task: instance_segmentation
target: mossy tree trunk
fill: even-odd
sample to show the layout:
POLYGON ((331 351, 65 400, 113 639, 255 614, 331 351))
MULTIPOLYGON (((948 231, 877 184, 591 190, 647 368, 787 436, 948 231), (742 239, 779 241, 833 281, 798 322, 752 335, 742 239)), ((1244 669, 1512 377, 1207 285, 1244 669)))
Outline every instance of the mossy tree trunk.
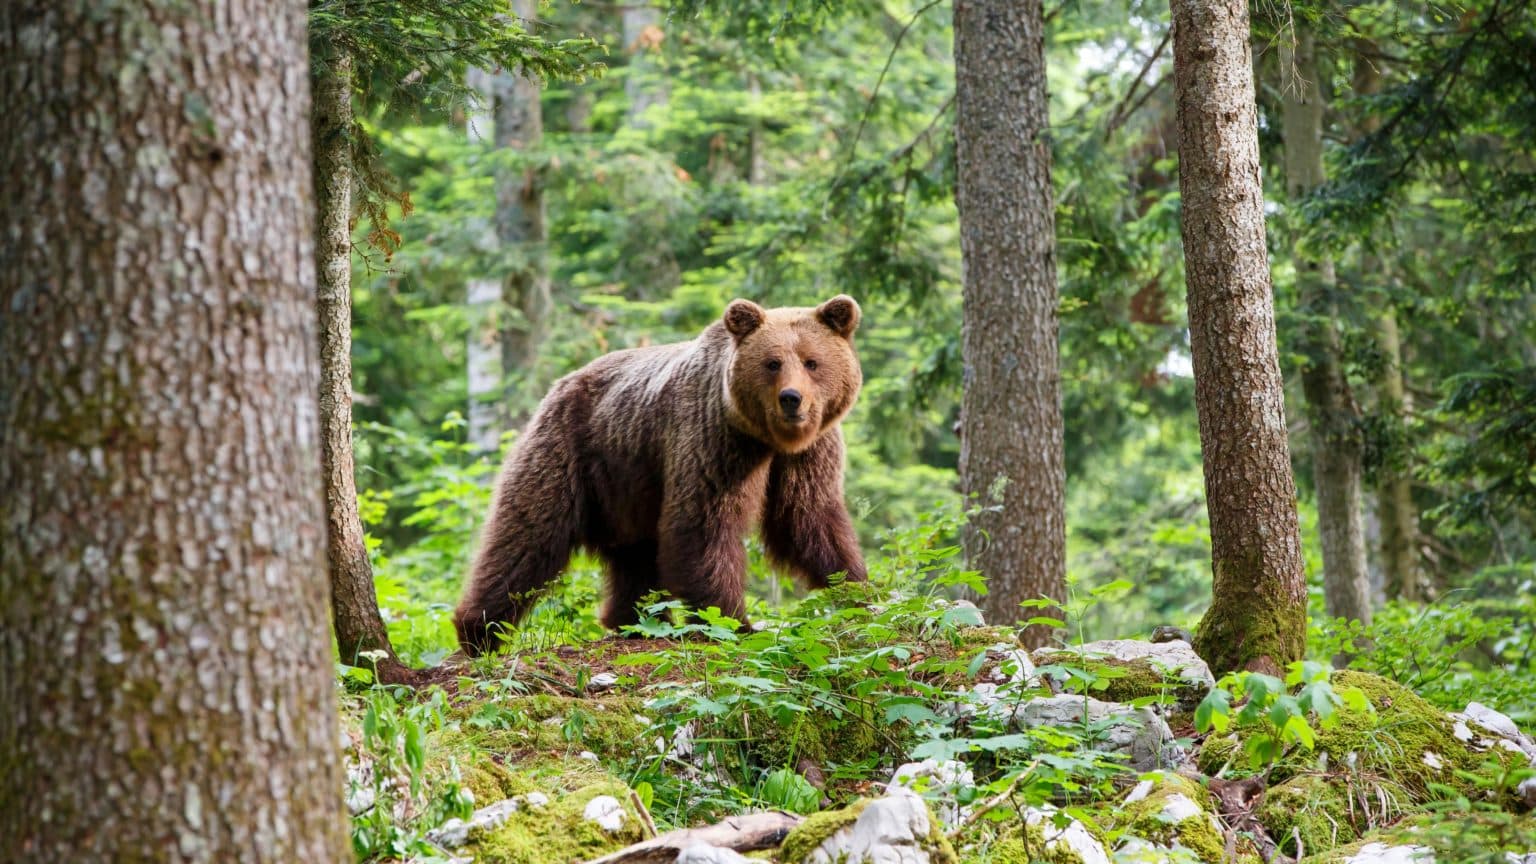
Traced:
MULTIPOLYGON (((540 352, 549 332, 553 301, 546 260, 546 218, 541 171, 531 164, 520 171, 501 171, 496 178, 496 231, 499 245, 516 250, 516 264, 506 278, 502 293, 507 309, 501 334, 502 368, 506 379, 506 427, 516 429, 524 426, 539 396, 530 390, 538 384, 535 373, 540 352)), ((504 70, 493 79, 494 125, 493 139, 496 147, 537 153, 543 145, 542 90, 539 80, 521 70, 504 70)), ((535 0, 513 0, 514 15, 531 22, 538 8, 535 0)))
POLYGON ((315 176, 317 305, 319 324, 321 450, 324 474, 333 624, 341 661, 349 665, 375 667, 381 679, 392 682, 409 680, 409 671, 397 659, 381 617, 359 512, 355 482, 352 433, 351 316, 351 261, 353 90, 352 59, 340 45, 315 45, 313 92, 312 131, 315 176), (367 651, 384 654, 373 662, 359 656, 367 651))
POLYGON ((338 750, 337 704, 326 618, 325 540, 316 399, 315 290, 304 3, 243 0, 108 4, 53 0, 8 4, 0 14, 0 93, 15 122, 0 123, 0 157, 10 198, 0 217, 0 472, 0 694, 0 846, 7 861, 238 862, 350 861, 338 750))
MULTIPOLYGON (((1346 377, 1338 327, 1337 284, 1333 259, 1326 251, 1310 249, 1302 240, 1300 220, 1294 219, 1292 249, 1302 316, 1302 389, 1309 420, 1323 564, 1324 595, 1328 616, 1371 623, 1371 606, 1363 518, 1363 451, 1358 410, 1346 377)), ((1298 212, 1305 197, 1324 182, 1323 119, 1325 104, 1315 38, 1310 26, 1298 19, 1293 33, 1280 39, 1282 118, 1287 196, 1293 212, 1298 212)))
MULTIPOLYGON (((989 592, 981 604, 990 621, 1003 624, 1021 618, 1020 602, 1045 597, 1062 600, 1065 594, 1064 462, 1058 354, 1057 287, 1054 220, 1041 2, 1035 0, 957 0, 954 11, 958 172, 956 196, 960 219, 964 290, 963 356, 965 362, 959 469, 963 491, 995 506, 978 515, 964 537, 968 561, 985 575, 989 592), (1002 481, 998 500, 990 495, 1002 481)), ((1036 626, 1027 630, 1023 639, 1033 647, 1049 642, 1052 630, 1036 626)))
POLYGON ((1248 10, 1245 0, 1172 0, 1176 94, 1178 109, 1182 238, 1186 264, 1187 300, 1206 491, 1212 541, 1213 599, 1196 635, 1196 649, 1217 673, 1244 668, 1276 672, 1304 655, 1306 623, 1306 590, 1276 342, 1272 291, 1266 246, 1248 10))

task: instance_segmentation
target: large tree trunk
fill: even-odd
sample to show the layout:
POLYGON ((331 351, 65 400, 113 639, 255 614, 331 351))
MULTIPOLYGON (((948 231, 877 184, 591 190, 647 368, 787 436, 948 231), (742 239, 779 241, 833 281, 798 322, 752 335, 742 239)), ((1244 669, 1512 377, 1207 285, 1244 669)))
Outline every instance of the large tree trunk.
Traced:
MULTIPOLYGON (((542 181, 536 168, 530 167, 521 172, 501 172, 496 181, 497 208, 495 221, 499 245, 517 249, 517 266, 508 274, 504 287, 504 301, 519 314, 506 316, 501 337, 503 371, 507 374, 507 393, 502 402, 510 409, 506 417, 507 428, 522 428, 538 396, 528 391, 537 384, 534 374, 540 351, 548 334, 553 305, 550 282, 545 261, 546 247, 545 209, 542 181), (522 382, 521 393, 512 389, 522 382)), ((520 71, 506 70, 494 77, 494 142, 497 147, 534 152, 542 146, 543 131, 540 81, 520 71)), ((535 0, 513 0, 513 13, 528 22, 538 10, 535 0)))
POLYGON ((1275 672, 1304 655, 1306 627, 1306 589, 1288 447, 1265 235, 1248 12, 1246 0, 1172 0, 1179 131, 1179 167, 1190 333, 1212 544, 1213 600, 1196 636, 1196 650, 1219 672, 1245 668, 1275 672))
MULTIPOLYGON (((1426 598, 1419 565, 1419 539, 1418 512, 1413 500, 1410 469, 1394 454, 1379 468, 1377 483, 1377 508, 1381 522, 1381 557, 1387 598, 1417 601, 1426 598)), ((1372 323, 1373 334, 1382 359, 1373 382, 1376 392, 1376 411, 1397 435, 1404 429, 1410 404, 1404 381, 1401 343, 1396 310, 1390 299, 1384 299, 1372 323)), ((1381 77, 1375 61, 1368 56, 1375 47, 1374 42, 1357 40, 1352 76, 1353 89, 1359 97, 1380 93, 1381 77)), ((1362 256, 1362 271, 1366 273, 1382 272, 1374 253, 1362 256)), ((1359 125, 1358 134, 1369 135, 1380 125, 1373 115, 1367 115, 1359 125)))
MULTIPOLYGON (((954 13, 958 174, 957 191, 964 276, 964 386, 961 430, 960 477, 963 491, 997 507, 978 514, 965 536, 968 561, 985 575, 989 589, 982 605, 989 619, 1002 624, 1020 619, 1020 602, 1043 597, 1064 600, 1065 550, 1063 431, 1059 382, 1055 241, 1041 6, 1040 0, 957 0, 954 13), (991 498, 1001 480, 1000 499, 991 498)), ((1033 647, 1049 641, 1050 629, 1032 626, 1023 637, 1033 647)))
POLYGON ((327 626, 322 493, 316 409, 315 306, 305 5, 294 0, 195 0, 147 5, 55 1, 7 4, 0 13, 0 92, 12 119, 0 126, 0 152, 9 198, 0 215, 0 502, 0 694, 0 846, 7 861, 326 862, 351 860, 338 754, 337 704, 327 626))
MULTIPOLYGON (((1371 606, 1363 523, 1362 450, 1358 412, 1344 372, 1340 339, 1334 321, 1337 315, 1335 264, 1326 251, 1308 249, 1298 223, 1293 232, 1292 256, 1297 275, 1305 361, 1301 374, 1303 394, 1308 412, 1323 561, 1325 603, 1328 616, 1370 623, 1371 606)), ((1309 193, 1324 182, 1322 122, 1324 105, 1314 36, 1309 25, 1296 22, 1293 42, 1282 37, 1280 47, 1283 106, 1282 118, 1287 195, 1294 212, 1309 193)))
POLYGON ((370 562, 358 509, 351 430, 351 197, 353 182, 351 139, 353 130, 351 57, 334 46, 320 46, 319 73, 313 83, 312 131, 317 216, 316 231, 317 308, 319 321, 321 451, 324 471, 333 623, 341 662, 355 666, 375 667, 381 679, 393 682, 408 680, 408 671, 398 662, 379 611, 370 562), (371 662, 358 656, 368 651, 384 654, 371 662))

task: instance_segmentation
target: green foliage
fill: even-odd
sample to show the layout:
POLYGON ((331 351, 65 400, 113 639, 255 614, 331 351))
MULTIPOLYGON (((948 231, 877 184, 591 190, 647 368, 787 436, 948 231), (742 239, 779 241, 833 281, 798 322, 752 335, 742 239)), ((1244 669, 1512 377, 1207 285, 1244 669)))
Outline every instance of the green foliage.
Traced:
POLYGON ((1195 712, 1196 729, 1202 732, 1226 733, 1229 729, 1238 733, 1252 771, 1265 771, 1295 749, 1310 751, 1316 746, 1317 729, 1332 729, 1337 725, 1339 709, 1370 713, 1371 705, 1362 691, 1352 687, 1334 688, 1330 680, 1330 670, 1320 664, 1301 661, 1291 664, 1284 681, 1269 675, 1250 672, 1229 673, 1220 679, 1195 712))

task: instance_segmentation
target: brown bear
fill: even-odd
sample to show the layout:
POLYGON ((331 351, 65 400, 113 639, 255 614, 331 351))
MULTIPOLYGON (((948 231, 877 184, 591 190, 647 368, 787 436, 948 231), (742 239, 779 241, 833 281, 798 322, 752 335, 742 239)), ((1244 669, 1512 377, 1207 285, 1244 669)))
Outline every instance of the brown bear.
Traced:
POLYGON ((658 588, 697 610, 712 607, 743 621, 747 561, 742 536, 758 522, 769 557, 812 587, 824 587, 832 573, 860 582, 867 574, 843 495, 844 448, 839 423, 853 405, 863 380, 852 341, 862 313, 853 298, 840 295, 816 307, 765 309, 747 300, 734 300, 719 319, 693 341, 613 352, 558 381, 547 395, 503 466, 473 572, 454 616, 461 644, 470 655, 494 646, 493 625, 516 623, 533 605, 540 590, 559 576, 578 545, 600 556, 606 564, 607 594, 600 620, 613 630, 638 621, 637 600, 658 588))

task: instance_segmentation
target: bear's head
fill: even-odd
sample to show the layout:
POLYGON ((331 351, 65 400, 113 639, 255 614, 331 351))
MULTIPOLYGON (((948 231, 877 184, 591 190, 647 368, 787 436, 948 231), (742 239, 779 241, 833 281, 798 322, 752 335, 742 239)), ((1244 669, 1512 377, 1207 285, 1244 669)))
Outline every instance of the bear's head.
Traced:
POLYGON ((747 300, 737 299, 726 308, 722 322, 733 340, 734 353, 725 383, 733 422, 780 452, 793 453, 807 449, 821 433, 833 427, 852 407, 863 382, 852 339, 862 314, 856 301, 841 294, 814 308, 763 308, 747 300))

